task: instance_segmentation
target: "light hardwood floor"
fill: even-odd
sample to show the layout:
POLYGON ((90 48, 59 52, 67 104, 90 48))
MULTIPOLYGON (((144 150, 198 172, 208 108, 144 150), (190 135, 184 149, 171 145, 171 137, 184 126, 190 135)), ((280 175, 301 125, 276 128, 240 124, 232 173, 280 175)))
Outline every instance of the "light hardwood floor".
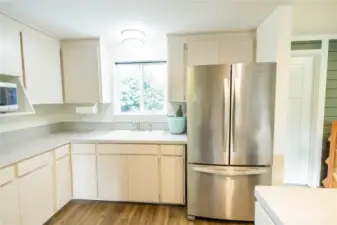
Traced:
POLYGON ((177 206, 167 206, 147 204, 112 203, 104 202, 72 201, 67 205, 44 225, 253 225, 253 223, 238 223, 240 222, 233 223, 211 220, 198 220, 191 222, 186 219, 186 208, 177 206))

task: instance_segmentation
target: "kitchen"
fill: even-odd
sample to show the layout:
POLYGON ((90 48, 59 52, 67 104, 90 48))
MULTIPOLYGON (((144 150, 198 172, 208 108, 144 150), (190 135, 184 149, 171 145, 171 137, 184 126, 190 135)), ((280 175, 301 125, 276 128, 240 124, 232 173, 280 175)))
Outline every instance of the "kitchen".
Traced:
MULTIPOLYGON (((255 62, 272 65, 267 74, 272 74, 275 80, 266 83, 267 87, 260 90, 271 90, 270 95, 251 91, 252 98, 257 100, 259 96, 269 96, 261 101, 271 109, 263 118, 272 117, 275 109, 275 122, 268 122, 268 133, 274 136, 274 142, 267 145, 275 152, 267 151, 267 161, 257 165, 273 167, 265 182, 255 183, 266 185, 277 184, 282 168, 278 155, 284 146, 283 139, 285 127, 286 108, 281 104, 286 101, 287 79, 284 75, 288 69, 290 51, 292 16, 292 7, 267 4, 263 7, 247 3, 225 3, 221 6, 242 7, 242 14, 248 5, 251 11, 260 10, 260 15, 254 17, 254 25, 246 24, 246 28, 222 27, 213 20, 208 21, 209 28, 195 28, 179 31, 183 27, 178 27, 170 32, 157 34, 138 22, 129 22, 122 25, 112 22, 111 36, 100 36, 109 26, 96 27, 98 15, 90 22, 78 24, 72 15, 76 1, 72 2, 62 18, 57 17, 56 3, 26 5, 26 2, 10 2, 1 3, 0 27, 1 55, 0 75, 6 89, 11 90, 8 84, 16 84, 16 93, 9 95, 6 112, 1 114, 0 191, 0 224, 12 225, 59 224, 99 224, 103 223, 128 224, 164 224, 187 223, 187 219, 204 222, 203 217, 216 219, 254 221, 254 185, 248 188, 248 201, 238 207, 247 207, 245 216, 221 215, 202 212, 195 208, 189 212, 189 204, 205 193, 196 194, 190 200, 190 187, 196 188, 199 184, 191 184, 187 163, 194 152, 189 148, 200 134, 194 133, 193 124, 212 118, 205 114, 205 118, 193 121, 193 112, 203 112, 202 108, 190 105, 192 96, 189 89, 200 71, 206 70, 208 75, 218 65, 224 65, 225 74, 232 69, 243 70, 240 66, 255 62), (167 132, 180 133, 185 130, 186 117, 188 134, 175 135, 167 132), (51 13, 43 24, 43 10, 51 13), (104 218, 93 214, 100 210, 104 218)), ((221 82, 208 86, 208 80, 199 80, 199 86, 205 83, 206 90, 231 93, 220 88, 221 82)), ((99 12, 112 6, 102 0, 99 12)), ((92 3, 85 7, 96 9, 97 5, 92 3)), ((195 3, 197 8, 209 3, 195 3)), ((84 20, 85 12, 78 11, 84 20)), ((197 164, 211 164, 195 160, 197 164)), ((209 4, 216 10, 217 4, 209 4)), ((199 105, 207 105, 204 99, 199 105)), ((224 223, 216 220, 208 223, 224 223)))

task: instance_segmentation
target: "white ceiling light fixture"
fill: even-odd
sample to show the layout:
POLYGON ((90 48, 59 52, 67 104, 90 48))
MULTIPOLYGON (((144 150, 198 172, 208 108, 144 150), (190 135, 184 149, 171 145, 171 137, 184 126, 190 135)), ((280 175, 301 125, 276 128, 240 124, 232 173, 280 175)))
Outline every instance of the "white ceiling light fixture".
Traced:
POLYGON ((122 39, 122 43, 125 44, 133 43, 138 43, 145 44, 145 40, 146 36, 145 32, 141 31, 142 30, 132 29, 126 29, 121 32, 122 39))

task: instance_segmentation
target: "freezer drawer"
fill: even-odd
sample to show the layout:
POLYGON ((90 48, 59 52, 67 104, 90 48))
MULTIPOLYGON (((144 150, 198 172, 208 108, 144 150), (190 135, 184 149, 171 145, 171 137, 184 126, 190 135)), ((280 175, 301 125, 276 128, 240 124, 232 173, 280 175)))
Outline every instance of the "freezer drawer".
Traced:
POLYGON ((254 195, 254 187, 257 185, 271 185, 271 167, 242 167, 208 166, 204 165, 188 164, 188 215, 193 216, 212 218, 229 220, 248 221, 254 221, 254 204, 255 200, 254 195))

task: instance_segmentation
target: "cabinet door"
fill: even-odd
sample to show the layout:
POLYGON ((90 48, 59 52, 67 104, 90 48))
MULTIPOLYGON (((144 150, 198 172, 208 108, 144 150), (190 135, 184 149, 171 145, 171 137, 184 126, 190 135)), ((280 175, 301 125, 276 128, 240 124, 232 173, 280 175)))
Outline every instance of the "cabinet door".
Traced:
POLYGON ((219 43, 217 42, 212 42, 208 41, 210 42, 192 42, 188 43, 187 48, 187 64, 188 66, 207 65, 219 64, 219 43))
POLYGON ((161 156, 160 163, 160 175, 161 181, 160 188, 161 186, 160 197, 160 201, 164 203, 183 204, 185 203, 184 194, 185 190, 184 173, 184 162, 183 157, 177 156, 161 156))
POLYGON ((253 40, 248 38, 240 38, 236 40, 226 41, 224 41, 220 42, 219 51, 220 59, 219 59, 221 64, 242 63, 246 63, 253 62, 254 58, 253 53, 254 55, 253 44, 253 40))
POLYGON ((20 225, 19 203, 18 198, 18 190, 16 185, 13 181, 1 187, 0 188, 0 224, 3 225, 20 225))
POLYGON ((56 175, 56 209, 58 210, 60 209, 70 201, 72 197, 72 185, 71 174, 70 157, 66 156, 56 161, 56 169, 55 167, 56 175))
POLYGON ((99 82, 100 78, 100 74, 99 39, 92 39, 90 40, 71 40, 61 41, 62 54, 63 76, 64 81, 65 103, 97 103, 101 102, 100 86, 99 82))
POLYGON ((129 178, 129 193, 130 201, 143 202, 159 202, 159 178, 158 169, 159 171, 158 164, 158 156, 144 155, 134 155, 128 156, 129 178))
POLYGON ((254 220, 256 225, 275 225, 275 224, 272 219, 271 219, 267 213, 258 202, 255 202, 255 218, 254 220))
POLYGON ((168 82, 168 102, 185 102, 186 100, 185 96, 186 78, 185 57, 184 42, 181 37, 175 36, 168 36, 168 53, 167 60, 168 82))
POLYGON ((100 200, 123 201, 129 201, 128 194, 128 171, 127 156, 123 155, 100 155, 97 160, 98 166, 97 164, 98 172, 98 195, 100 200))
POLYGON ((97 199, 97 189, 96 166, 96 155, 72 155, 72 159, 73 189, 73 195, 75 199, 97 199))
POLYGON ((56 104, 63 103, 61 69, 60 58, 60 45, 59 40, 54 39, 40 32, 25 26, 22 32, 23 52, 24 58, 26 85, 27 91, 33 104, 56 104))
POLYGON ((37 225, 44 224, 54 213, 53 181, 53 177, 52 166, 48 165, 19 178, 19 200, 20 210, 22 225, 37 225))
POLYGON ((20 25, 15 21, 5 16, 0 14, 0 74, 10 75, 15 76, 21 76, 22 74, 21 54, 20 37, 20 25))

